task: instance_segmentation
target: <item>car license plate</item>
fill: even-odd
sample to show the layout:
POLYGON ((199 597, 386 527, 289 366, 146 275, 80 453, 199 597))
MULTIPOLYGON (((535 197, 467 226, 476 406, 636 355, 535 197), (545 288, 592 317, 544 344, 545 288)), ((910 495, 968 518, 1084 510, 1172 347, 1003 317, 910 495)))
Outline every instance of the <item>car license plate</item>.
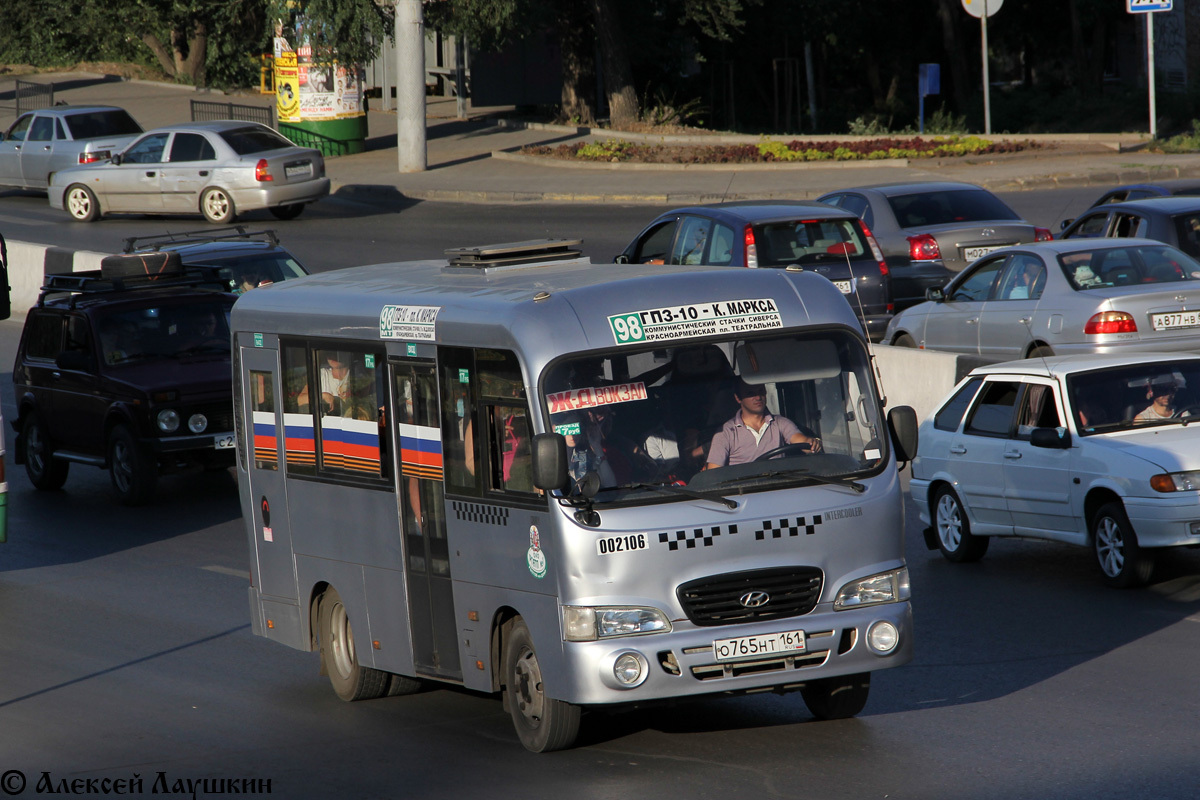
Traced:
POLYGON ((974 261, 992 252, 1001 248, 1003 246, 979 246, 977 247, 971 247, 963 248, 963 258, 969 262, 974 261))
POLYGON ((1157 331, 1190 328, 1200 327, 1200 311, 1185 311, 1181 312, 1159 313, 1151 315, 1152 328, 1157 331))
POLYGON ((836 280, 831 282, 844 294, 849 294, 853 292, 853 285, 851 281, 845 280, 836 280))
POLYGON ((285 167, 285 176, 291 178, 305 176, 311 176, 312 172, 312 168, 310 163, 307 163, 299 165, 289 165, 285 167))
POLYGON ((786 655, 806 652, 805 632, 801 630, 763 635, 717 640, 713 641, 713 650, 716 660, 720 662, 780 654, 786 655))
POLYGON ((214 436, 214 449, 230 449, 235 447, 235 442, 233 434, 214 436))

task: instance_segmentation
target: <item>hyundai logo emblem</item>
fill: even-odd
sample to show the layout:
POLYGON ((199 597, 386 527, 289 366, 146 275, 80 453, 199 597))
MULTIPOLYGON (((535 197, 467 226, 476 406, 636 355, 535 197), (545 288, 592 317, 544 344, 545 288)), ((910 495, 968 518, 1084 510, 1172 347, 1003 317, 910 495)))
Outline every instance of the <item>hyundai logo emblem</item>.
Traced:
POLYGON ((748 608, 757 608, 766 605, 770 599, 769 593, 757 590, 748 592, 740 597, 739 601, 742 606, 748 608))

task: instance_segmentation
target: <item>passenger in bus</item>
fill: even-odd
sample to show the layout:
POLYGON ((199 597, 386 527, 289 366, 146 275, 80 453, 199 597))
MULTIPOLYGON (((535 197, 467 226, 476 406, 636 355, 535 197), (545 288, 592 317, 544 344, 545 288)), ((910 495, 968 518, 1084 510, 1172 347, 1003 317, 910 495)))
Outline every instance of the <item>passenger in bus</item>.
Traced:
POLYGON ((336 352, 327 354, 326 363, 320 367, 320 390, 325 413, 338 415, 342 414, 342 407, 350 398, 350 360, 345 354, 336 352))
POLYGON ((578 486, 590 471, 599 474, 601 487, 612 487, 628 483, 632 475, 632 463, 626 452, 632 452, 632 447, 626 447, 620 438, 611 435, 615 411, 609 406, 598 406, 587 410, 582 414, 580 434, 565 434, 569 455, 569 473, 578 486))
POLYGON ((765 385, 751 384, 739 377, 735 384, 734 395, 739 408, 735 414, 714 437, 706 461, 705 469, 751 462, 770 451, 786 444, 808 444, 810 453, 821 452, 821 442, 811 430, 800 427, 785 417, 772 415, 767 408, 765 385))

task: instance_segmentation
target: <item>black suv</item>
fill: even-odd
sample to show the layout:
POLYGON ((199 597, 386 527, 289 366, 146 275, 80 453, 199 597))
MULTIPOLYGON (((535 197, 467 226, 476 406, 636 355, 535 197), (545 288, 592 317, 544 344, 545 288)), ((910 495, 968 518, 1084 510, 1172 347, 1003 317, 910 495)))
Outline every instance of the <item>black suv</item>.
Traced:
POLYGON ((109 256, 101 262, 101 270, 47 276, 36 306, 28 313, 13 371, 17 407, 15 461, 25 465, 31 484, 48 491, 63 486, 72 462, 107 468, 118 499, 129 506, 150 501, 159 475, 191 468, 224 469, 234 464, 231 351, 228 318, 236 296, 214 286, 211 271, 183 268, 177 253, 109 256))
POLYGON ((239 295, 248 289, 308 274, 304 266, 280 244, 273 230, 250 231, 240 226, 125 239, 123 253, 130 255, 146 255, 154 253, 176 253, 185 267, 207 267, 215 270, 215 277, 224 283, 229 291, 239 295))

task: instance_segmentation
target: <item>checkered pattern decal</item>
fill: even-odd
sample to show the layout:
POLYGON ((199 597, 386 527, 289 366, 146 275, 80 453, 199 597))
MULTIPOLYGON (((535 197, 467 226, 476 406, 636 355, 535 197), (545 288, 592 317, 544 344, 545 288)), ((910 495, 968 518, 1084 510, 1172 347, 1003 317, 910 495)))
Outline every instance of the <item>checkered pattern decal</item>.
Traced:
POLYGON ((451 501, 455 517, 459 520, 490 525, 508 526, 509 509, 502 507, 491 506, 482 504, 458 501, 451 501))
POLYGON ((755 540, 763 540, 769 536, 774 539, 782 538, 785 534, 791 537, 798 536, 802 530, 807 535, 813 535, 816 531, 816 527, 822 524, 822 516, 818 514, 813 516, 810 523, 807 517, 799 517, 794 520, 788 519, 780 519, 777 524, 772 520, 763 521, 761 528, 755 532, 755 540))
MULTIPOLYGON (((677 551, 681 549, 694 549, 698 547, 711 547, 720 535, 738 535, 738 526, 733 524, 728 526, 718 526, 662 532, 658 534, 659 543, 666 545, 670 551, 677 551)), ((811 517, 786 518, 777 520, 764 520, 759 528, 753 532, 756 541, 798 536, 802 533, 809 535, 815 534, 817 526, 822 525, 822 515, 818 514, 811 517)))

